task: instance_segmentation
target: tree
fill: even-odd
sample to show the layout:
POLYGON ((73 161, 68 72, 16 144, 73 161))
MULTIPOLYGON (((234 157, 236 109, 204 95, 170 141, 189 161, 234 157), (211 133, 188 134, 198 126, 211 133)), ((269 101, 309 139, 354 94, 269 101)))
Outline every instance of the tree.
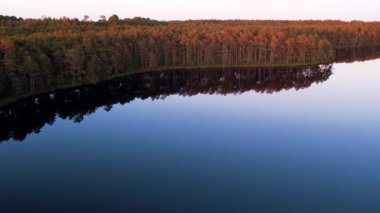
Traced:
POLYGON ((99 19, 99 22, 105 22, 106 21, 106 17, 103 15, 101 15, 99 19))
POLYGON ((82 20, 83 21, 85 22, 90 21, 90 17, 87 15, 85 15, 82 20))
POLYGON ((119 21, 119 17, 116 15, 111 15, 113 16, 109 17, 108 22, 112 24, 117 24, 119 21))
POLYGON ((86 82, 95 83, 99 80, 99 76, 97 76, 101 73, 102 69, 102 65, 101 61, 97 55, 93 55, 87 65, 87 71, 88 69, 85 80, 86 82))
POLYGON ((25 70, 27 78, 26 80, 26 84, 28 89, 28 93, 33 93, 36 91, 40 78, 38 71, 39 71, 39 66, 31 56, 26 56, 24 60, 23 66, 23 70, 25 70))
POLYGON ((75 83, 77 78, 81 78, 81 76, 83 69, 85 57, 83 50, 80 46, 76 46, 76 47, 69 49, 66 54, 66 59, 67 63, 69 66, 69 73, 71 76, 73 85, 75 83))
POLYGON ((333 60, 334 56, 334 52, 333 47, 330 42, 325 39, 323 39, 319 41, 318 46, 318 54, 320 58, 320 61, 324 62, 328 62, 332 60, 333 60))

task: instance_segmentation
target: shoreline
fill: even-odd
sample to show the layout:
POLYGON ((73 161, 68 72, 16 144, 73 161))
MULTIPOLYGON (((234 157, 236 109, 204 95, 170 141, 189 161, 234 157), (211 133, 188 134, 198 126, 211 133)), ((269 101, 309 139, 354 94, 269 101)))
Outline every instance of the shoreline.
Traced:
POLYGON ((128 72, 123 73, 119 73, 105 78, 95 82, 91 83, 76 84, 59 87, 51 90, 42 91, 34 94, 24 95, 19 96, 2 100, 0 100, 0 108, 6 107, 15 103, 21 101, 25 99, 30 99, 42 95, 50 93, 59 91, 72 89, 85 86, 89 86, 94 85, 124 77, 135 74, 154 72, 183 71, 190 71, 200 69, 208 70, 217 69, 231 69, 248 68, 246 69, 253 68, 251 69, 258 68, 300 68, 314 66, 322 65, 331 63, 333 62, 320 62, 316 63, 306 63, 284 64, 278 64, 256 65, 226 65, 204 66, 182 67, 178 66, 174 67, 164 67, 152 69, 136 70, 128 72))

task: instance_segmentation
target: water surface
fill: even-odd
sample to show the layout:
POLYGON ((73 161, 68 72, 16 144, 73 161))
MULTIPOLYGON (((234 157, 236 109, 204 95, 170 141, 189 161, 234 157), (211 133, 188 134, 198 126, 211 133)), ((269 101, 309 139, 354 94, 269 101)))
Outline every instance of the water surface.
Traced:
POLYGON ((380 183, 380 122, 380 59, 362 62, 340 63, 329 66, 281 70, 216 70, 203 73, 199 71, 182 71, 133 76, 96 86, 82 87, 74 90, 51 93, 2 109, 0 155, 0 212, 7 212, 280 212, 380 212, 380 183))

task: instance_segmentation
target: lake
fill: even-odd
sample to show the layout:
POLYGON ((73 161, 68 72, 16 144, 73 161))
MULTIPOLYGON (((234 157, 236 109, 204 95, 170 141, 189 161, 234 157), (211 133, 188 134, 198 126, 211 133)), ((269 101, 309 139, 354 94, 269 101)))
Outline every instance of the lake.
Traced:
POLYGON ((301 68, 186 70, 137 74, 94 85, 58 91, 31 98, 0 109, 0 159, 0 212, 242 212, 318 212, 367 213, 380 211, 380 122, 380 59, 301 68))

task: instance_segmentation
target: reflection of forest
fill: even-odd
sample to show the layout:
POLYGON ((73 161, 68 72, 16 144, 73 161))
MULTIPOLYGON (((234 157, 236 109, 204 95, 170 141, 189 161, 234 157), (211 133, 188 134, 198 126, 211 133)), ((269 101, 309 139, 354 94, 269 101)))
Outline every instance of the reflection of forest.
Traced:
POLYGON ((380 57, 380 47, 366 47, 364 48, 357 48, 345 49, 341 49, 336 51, 336 56, 334 61, 335 63, 344 62, 349 63, 359 61, 363 61, 376 59, 380 57))
POLYGON ((53 124, 57 116, 65 119, 67 118, 76 122, 80 122, 84 116, 93 113, 98 107, 103 107, 107 110, 111 109, 113 104, 121 103, 122 104, 128 103, 137 98, 146 99, 146 98, 159 99, 165 98, 166 96, 176 94, 184 96, 191 96, 199 94, 237 94, 252 90, 261 93, 271 93, 293 88, 298 90, 309 87, 311 84, 326 81, 332 73, 330 64, 306 68, 281 68, 230 69, 172 71, 144 73, 131 75, 126 77, 105 82, 96 85, 84 86, 72 89, 62 90, 42 95, 22 101, 0 109, 0 141, 8 140, 12 138, 21 141, 30 133, 39 131, 46 124, 53 124))

